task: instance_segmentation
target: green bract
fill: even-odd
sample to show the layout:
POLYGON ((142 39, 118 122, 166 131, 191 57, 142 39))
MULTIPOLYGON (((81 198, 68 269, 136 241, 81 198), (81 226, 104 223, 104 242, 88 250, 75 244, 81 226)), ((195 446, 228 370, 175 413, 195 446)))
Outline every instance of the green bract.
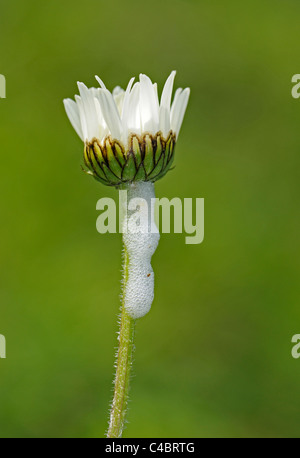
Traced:
POLYGON ((153 182, 164 176, 170 168, 174 158, 174 152, 176 140, 176 136, 171 130, 166 140, 159 131, 155 136, 146 133, 142 136, 131 134, 129 140, 127 149, 119 142, 108 136, 101 143, 95 138, 91 141, 85 143, 84 152, 84 162, 88 169, 87 173, 91 174, 95 179, 108 186, 116 186, 137 181, 149 181, 153 182))

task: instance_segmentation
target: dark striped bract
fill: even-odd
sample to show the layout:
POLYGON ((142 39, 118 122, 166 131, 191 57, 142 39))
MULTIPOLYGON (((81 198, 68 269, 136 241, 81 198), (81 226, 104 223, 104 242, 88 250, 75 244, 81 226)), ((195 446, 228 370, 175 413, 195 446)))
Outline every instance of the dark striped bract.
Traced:
POLYGON ((165 140, 159 131, 155 136, 145 133, 142 137, 132 133, 129 139, 127 150, 120 142, 107 137, 101 143, 95 138, 90 142, 86 142, 84 150, 84 161, 89 171, 87 172, 103 184, 111 186, 118 186, 136 181, 149 181, 153 182, 159 179, 167 173, 173 161, 176 138, 175 134, 171 131, 165 140))

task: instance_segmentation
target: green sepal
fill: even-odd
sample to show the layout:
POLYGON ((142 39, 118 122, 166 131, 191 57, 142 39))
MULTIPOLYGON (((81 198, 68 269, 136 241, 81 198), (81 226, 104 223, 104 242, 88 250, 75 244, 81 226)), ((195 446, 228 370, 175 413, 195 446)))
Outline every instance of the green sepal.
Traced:
POLYGON ((106 177, 101 167, 102 163, 98 160, 100 159, 95 153, 93 148, 91 147, 89 147, 88 151, 88 155, 90 159, 90 162, 92 166, 92 172, 93 172, 98 176, 103 179, 106 180, 106 177))
POLYGON ((109 181, 103 179, 96 175, 95 174, 91 174, 94 178, 96 180, 101 183, 106 185, 110 185, 111 184, 107 182, 109 181))
POLYGON ((107 158, 108 166, 111 172, 117 176, 119 180, 121 180, 122 168, 118 162, 114 154, 111 143, 107 140, 105 143, 106 156, 107 158))
POLYGON ((171 140, 169 150, 168 160, 171 160, 171 157, 174 156, 175 143, 175 139, 174 136, 171 140))
POLYGON ((144 168, 146 172, 147 175, 150 174, 153 169, 154 165, 154 153, 153 148, 152 141, 149 135, 147 135, 149 134, 145 135, 144 146, 144 168))
POLYGON ((161 154, 163 150, 163 147, 162 140, 160 136, 157 136, 156 141, 155 159, 155 162, 156 166, 159 160, 160 160, 161 154))
POLYGON ((108 185, 108 182, 105 180, 96 175, 95 172, 89 171, 91 170, 86 170, 81 166, 82 171, 86 174, 91 176, 96 180, 99 182, 101 182, 103 184, 108 185))
POLYGON ((123 167, 126 162, 125 156, 124 155, 124 151, 120 144, 118 142, 114 142, 113 146, 114 154, 116 158, 122 167, 123 167))
POLYGON ((136 167, 138 168, 142 161, 142 154, 141 152, 139 138, 138 140, 137 136, 133 135, 131 139, 131 150, 135 158, 136 167))
POLYGON ((170 135, 166 142, 165 152, 166 162, 167 165, 167 161, 168 162, 170 158, 170 154, 172 141, 172 137, 170 135))
MULTIPOLYGON (((87 168, 88 167, 90 170, 91 166, 90 161, 88 153, 88 147, 86 144, 84 147, 84 162, 87 168)), ((87 173, 89 172, 84 171, 87 173)))
POLYGON ((97 141, 94 141, 90 146, 91 149, 92 147, 95 156, 98 162, 101 163, 104 161, 104 160, 101 147, 100 146, 97 141))
POLYGON ((108 182, 113 185, 116 184, 118 184, 121 180, 121 179, 114 175, 114 174, 107 165, 106 163, 103 163, 102 166, 108 182))
POLYGON ((141 164, 134 178, 134 181, 146 181, 147 177, 146 173, 145 172, 145 168, 144 170, 143 164, 141 164))
POLYGON ((164 157, 165 159, 164 153, 162 153, 160 158, 158 162, 152 171, 147 177, 150 181, 158 175, 160 174, 164 167, 164 157))
POLYGON ((122 177, 122 181, 129 181, 133 180, 133 179, 136 174, 136 168, 133 153, 130 151, 128 154, 126 163, 124 167, 123 168, 122 177))
POLYGON ((173 162, 174 158, 174 155, 173 155, 167 165, 159 174, 155 176, 153 181, 156 181, 166 175, 167 172, 172 169, 171 166, 173 162))

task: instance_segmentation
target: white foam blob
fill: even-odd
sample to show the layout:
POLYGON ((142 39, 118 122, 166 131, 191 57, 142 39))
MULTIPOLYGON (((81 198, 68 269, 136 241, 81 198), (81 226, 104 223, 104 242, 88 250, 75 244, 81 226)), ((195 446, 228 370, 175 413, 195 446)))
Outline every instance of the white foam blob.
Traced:
POLYGON ((140 318, 149 312, 154 298, 154 273, 151 264, 151 259, 158 245, 160 235, 154 221, 154 206, 152 207, 155 197, 154 184, 149 182, 136 182, 128 187, 127 199, 128 207, 123 225, 123 240, 129 259, 124 295, 124 305, 127 312, 134 319, 140 318))

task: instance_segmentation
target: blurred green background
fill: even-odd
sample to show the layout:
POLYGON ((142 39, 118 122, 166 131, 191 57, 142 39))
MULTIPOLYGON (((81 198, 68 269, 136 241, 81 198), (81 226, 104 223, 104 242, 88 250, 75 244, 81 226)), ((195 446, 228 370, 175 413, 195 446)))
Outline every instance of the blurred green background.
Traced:
POLYGON ((292 336, 300 331, 299 290, 299 149, 300 101, 291 98, 291 76, 300 72, 299 53, 300 3, 294 0, 211 1, 181 0, 124 1, 76 0, 50 2, 9 0, 1 2, 0 29, 0 71, 7 79, 7 98, 0 100, 1 193, 0 260, 0 331, 7 339, 7 359, 0 359, 0 437, 103 437, 107 426, 108 406, 112 396, 112 379, 120 293, 121 235, 99 235, 96 230, 96 202, 101 196, 117 198, 117 192, 101 185, 81 172, 82 146, 64 112, 62 99, 77 94, 76 80, 95 86, 94 74, 98 74, 110 88, 126 85, 131 76, 144 72, 158 83, 160 90, 171 70, 177 69, 176 87, 191 86, 191 97, 178 144, 174 170, 156 185, 157 197, 205 197, 205 239, 202 245, 185 245, 183 235, 163 235, 153 261, 156 278, 156 296, 151 312, 138 323, 130 408, 125 437, 300 437, 300 361, 291 358, 292 336))

